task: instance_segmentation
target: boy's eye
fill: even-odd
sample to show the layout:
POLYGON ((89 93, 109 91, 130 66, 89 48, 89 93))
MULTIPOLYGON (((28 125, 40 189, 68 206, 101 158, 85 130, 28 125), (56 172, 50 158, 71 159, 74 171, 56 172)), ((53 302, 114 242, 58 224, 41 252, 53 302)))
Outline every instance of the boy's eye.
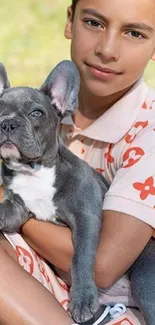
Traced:
POLYGON ((135 38, 140 39, 145 38, 144 35, 143 36, 140 32, 136 31, 129 31, 128 34, 133 38, 135 38))
POLYGON ((98 20, 90 19, 84 19, 84 22, 89 26, 96 29, 100 29, 103 28, 103 27, 100 22, 96 21, 98 20))

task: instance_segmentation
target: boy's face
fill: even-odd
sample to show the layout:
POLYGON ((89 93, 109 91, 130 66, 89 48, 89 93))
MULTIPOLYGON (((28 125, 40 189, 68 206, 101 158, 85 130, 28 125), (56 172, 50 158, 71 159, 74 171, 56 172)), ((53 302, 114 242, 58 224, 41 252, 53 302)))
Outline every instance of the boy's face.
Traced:
POLYGON ((148 62, 155 52, 155 0, 91 0, 79 0, 76 7, 74 18, 72 21, 72 12, 70 7, 68 10, 68 18, 64 36, 72 40, 71 45, 71 56, 79 70, 83 87, 88 91, 97 96, 107 96, 121 91, 128 88, 133 84, 141 77, 148 62))

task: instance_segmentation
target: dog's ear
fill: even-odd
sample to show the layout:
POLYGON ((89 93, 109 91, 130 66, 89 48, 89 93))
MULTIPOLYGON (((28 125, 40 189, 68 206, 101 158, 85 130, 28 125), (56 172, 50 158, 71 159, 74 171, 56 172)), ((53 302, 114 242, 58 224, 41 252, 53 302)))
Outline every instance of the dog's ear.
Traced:
POLYGON ((0 65, 0 95, 3 93, 4 89, 9 88, 10 86, 9 80, 8 79, 6 70, 3 64, 1 62, 0 65))
POLYGON ((78 106, 78 96, 80 84, 80 79, 78 71, 75 65, 75 64, 70 61, 63 61, 59 63, 49 75, 40 89, 43 92, 50 97, 52 105, 54 105, 60 116, 61 117, 67 116, 68 115, 72 115, 78 106))

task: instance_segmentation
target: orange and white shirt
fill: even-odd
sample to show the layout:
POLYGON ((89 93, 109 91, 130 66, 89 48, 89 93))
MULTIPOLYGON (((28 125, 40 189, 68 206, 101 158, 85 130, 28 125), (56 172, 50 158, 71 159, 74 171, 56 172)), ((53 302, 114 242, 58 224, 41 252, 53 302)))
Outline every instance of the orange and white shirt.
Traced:
POLYGON ((105 197, 103 205, 103 210, 110 210, 122 212, 137 218, 155 228, 155 91, 151 89, 140 79, 126 95, 115 104, 92 124, 84 130, 75 127, 71 117, 63 119, 62 130, 61 128, 62 137, 67 147, 79 157, 88 162, 88 164, 102 173, 109 183, 110 187, 105 197))
MULTIPOLYGON (((62 137, 67 147, 79 157, 88 162, 88 164, 102 173, 109 183, 110 187, 106 194, 103 206, 103 210, 108 209, 125 213, 133 216, 147 223, 155 229, 155 91, 147 87, 141 78, 127 94, 85 130, 81 130, 75 126, 71 118, 64 119, 61 130, 62 137)), ((63 281, 57 277, 44 260, 33 251, 19 234, 4 234, 7 239, 14 248, 20 265, 40 282, 53 294, 66 310, 68 310, 70 300, 69 289, 63 281)), ((121 302, 129 306, 135 306, 135 302, 132 299, 129 280, 124 276, 109 290, 99 290, 100 303, 107 304, 121 302)), ((126 314, 110 322, 109 325, 142 325, 144 322, 140 313, 136 317, 129 308, 126 314)))

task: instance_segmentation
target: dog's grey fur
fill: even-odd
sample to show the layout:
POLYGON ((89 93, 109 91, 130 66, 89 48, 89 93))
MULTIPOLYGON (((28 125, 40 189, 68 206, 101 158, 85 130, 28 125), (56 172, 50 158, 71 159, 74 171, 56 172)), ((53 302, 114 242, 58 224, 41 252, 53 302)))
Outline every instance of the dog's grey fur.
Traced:
MULTIPOLYGON (((24 200, 21 190, 15 190, 15 181, 21 175, 27 178, 43 168, 53 175, 55 175, 51 200, 53 205, 53 211, 57 211, 54 217, 51 209, 51 216, 46 219, 59 224, 68 225, 72 231, 74 250, 75 251, 72 263, 71 272, 72 279, 71 300, 71 312, 75 321, 80 322, 84 322, 91 318, 93 314, 99 309, 98 293, 93 278, 93 266, 101 228, 101 221, 102 205, 105 194, 109 186, 103 176, 91 168, 83 161, 78 158, 65 147, 60 138, 59 133, 60 123, 63 117, 73 114, 78 105, 77 101, 80 82, 78 72, 74 64, 69 61, 62 61, 50 74, 42 86, 39 90, 26 87, 20 87, 10 88, 6 72, 2 64, 0 66, 0 150, 2 161, 2 177, 5 189, 4 200, 0 205, 0 230, 10 232, 18 230, 29 218, 29 212, 35 213, 35 209, 31 211, 24 200)), ((139 287, 137 283, 137 263, 131 273, 136 279, 136 288, 139 287)), ((44 189, 42 191, 40 199, 44 200, 44 189)), ((133 284, 133 291, 137 292, 133 284)), ((44 221, 44 214, 42 218, 44 221)), ((141 258, 143 261, 143 254, 141 258)))
MULTIPOLYGON (((93 278, 93 265, 101 227, 101 215, 103 199, 108 187, 107 183, 101 175, 91 168, 83 161, 78 158, 65 147, 59 137, 59 128, 61 119, 68 114, 72 114, 77 107, 77 102, 79 87, 79 78, 78 73, 74 65, 69 61, 65 61, 57 66, 48 77, 40 90, 25 87, 5 88, 8 83, 5 77, 3 83, 4 89, 0 98, 0 149, 7 145, 8 150, 10 141, 17 147, 20 153, 20 158, 18 159, 11 154, 6 157, 2 156, 2 176, 5 188, 5 196, 4 201, 0 206, 0 230, 11 232, 18 230, 20 226, 28 220, 29 216, 29 210, 21 196, 10 189, 14 179, 20 173, 28 173, 28 171, 22 171, 22 166, 28 165, 29 170, 43 166, 51 169, 54 165, 56 177, 54 187, 56 190, 53 200, 56 210, 56 219, 51 215, 51 222, 67 224, 72 230, 73 240, 75 252, 73 259, 71 271, 72 279, 71 302, 71 310, 73 318, 77 321, 86 321, 95 313, 99 306, 97 290, 93 278), (31 111, 40 109, 44 111, 44 116, 39 118, 30 115, 31 111), (17 160, 22 165, 15 169, 12 162, 17 160)), ((3 81, 4 72, 0 74, 3 81)), ((4 71, 2 65, 0 70, 4 71)))

